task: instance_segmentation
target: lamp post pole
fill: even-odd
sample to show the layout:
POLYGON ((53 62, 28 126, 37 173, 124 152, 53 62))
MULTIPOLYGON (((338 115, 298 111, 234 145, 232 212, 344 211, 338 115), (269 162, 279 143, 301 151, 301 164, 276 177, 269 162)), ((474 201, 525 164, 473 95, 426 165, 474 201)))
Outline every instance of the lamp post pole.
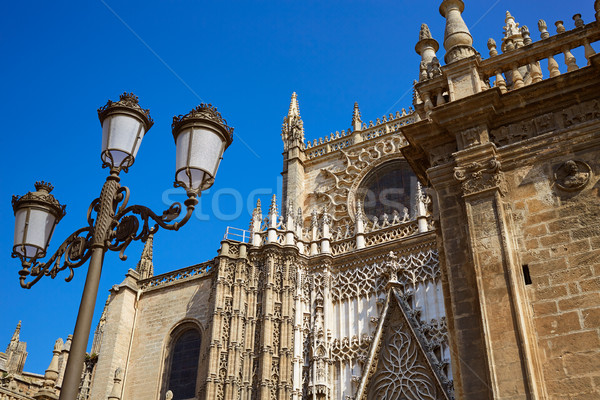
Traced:
POLYGON ((118 174, 114 173, 109 176, 102 189, 99 206, 100 210, 94 228, 93 241, 91 245, 91 256, 74 331, 73 338, 67 363, 59 400, 73 400, 77 398, 82 371, 82 365, 84 364, 88 341, 92 323, 106 247, 105 243, 107 239, 108 229, 114 217, 112 203, 120 187, 118 174))
POLYGON ((15 239, 12 256, 21 260, 20 285, 28 290, 44 276, 56 277, 59 272, 68 269, 70 273, 65 280, 70 281, 74 275, 74 270, 90 260, 59 400, 77 400, 105 253, 109 250, 120 251, 120 258, 125 261, 124 251, 132 241, 139 240, 144 241, 161 227, 167 230, 177 230, 189 221, 197 204, 200 193, 212 185, 224 151, 232 142, 233 130, 211 104, 202 104, 186 114, 174 117, 172 127, 176 148, 176 161, 175 186, 184 188, 188 197, 184 203, 186 214, 176 222, 183 208, 180 203, 174 203, 160 216, 145 206, 137 205, 128 206, 129 188, 120 185, 119 173, 132 166, 142 139, 153 123, 148 111, 139 106, 137 96, 125 92, 117 103, 110 101, 98 111, 103 130, 102 153, 103 167, 110 167, 110 173, 103 186, 99 198, 92 201, 87 214, 88 225, 72 233, 45 263, 38 260, 44 257, 55 226, 65 214, 65 208, 50 193, 53 188, 51 184, 42 181, 36 183, 36 192, 30 192, 20 197, 14 195, 12 201, 15 214, 15 239), (27 277, 34 277, 27 283, 27 277))

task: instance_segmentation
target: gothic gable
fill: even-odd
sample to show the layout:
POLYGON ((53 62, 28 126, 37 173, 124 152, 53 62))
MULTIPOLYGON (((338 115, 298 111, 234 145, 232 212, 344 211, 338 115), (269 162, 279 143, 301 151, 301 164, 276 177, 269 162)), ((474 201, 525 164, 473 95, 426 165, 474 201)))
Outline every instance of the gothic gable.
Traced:
POLYGON ((383 310, 365 368, 366 373, 361 380, 356 399, 417 400, 447 400, 454 398, 447 392, 451 390, 451 384, 443 375, 435 356, 430 350, 430 345, 424 337, 412 311, 397 289, 393 288, 388 292, 387 300, 383 310))

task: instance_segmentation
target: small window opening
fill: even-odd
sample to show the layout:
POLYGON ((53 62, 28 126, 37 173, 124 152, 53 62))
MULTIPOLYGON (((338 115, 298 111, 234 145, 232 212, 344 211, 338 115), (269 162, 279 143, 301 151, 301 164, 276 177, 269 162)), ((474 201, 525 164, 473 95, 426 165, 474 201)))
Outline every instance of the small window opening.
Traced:
POLYGON ((528 285, 532 284, 532 282, 528 265, 526 264, 522 266, 523 270, 523 273, 525 284, 528 285))

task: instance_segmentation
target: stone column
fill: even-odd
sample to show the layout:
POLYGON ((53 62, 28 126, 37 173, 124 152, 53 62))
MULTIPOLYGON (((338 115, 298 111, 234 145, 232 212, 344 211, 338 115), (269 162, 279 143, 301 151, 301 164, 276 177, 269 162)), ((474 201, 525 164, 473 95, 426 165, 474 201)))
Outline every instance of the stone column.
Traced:
MULTIPOLYGON (((219 393, 224 393, 225 385, 226 371, 221 371, 221 357, 227 355, 223 352, 227 349, 229 334, 224 329, 223 325, 227 316, 227 299, 230 295, 231 276, 229 262, 228 258, 224 256, 218 256, 216 262, 216 271, 213 297, 212 314, 212 322, 210 326, 210 341, 207 360, 207 370, 204 387, 204 399, 216 399, 219 393)), ((227 253, 227 243, 223 241, 221 251, 222 255, 227 253)))
POLYGON ((356 209, 355 232, 356 248, 361 249, 365 247, 364 229, 365 227, 365 216, 363 212, 362 204, 359 200, 357 203, 356 209))
POLYGON ((331 254, 330 245, 330 235, 331 215, 326 211, 324 211, 322 219, 322 237, 320 242, 321 246, 320 252, 323 254, 331 254))

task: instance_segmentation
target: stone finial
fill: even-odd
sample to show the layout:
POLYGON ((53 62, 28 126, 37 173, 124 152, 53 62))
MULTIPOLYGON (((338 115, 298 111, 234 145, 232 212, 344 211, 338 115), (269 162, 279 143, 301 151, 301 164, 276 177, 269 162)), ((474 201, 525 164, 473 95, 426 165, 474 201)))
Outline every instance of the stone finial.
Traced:
MULTIPOLYGON (((73 335, 71 334, 70 333, 67 337, 67 339, 63 347, 63 351, 70 352, 71 342, 72 344, 73 335)), ((110 296, 107 300, 105 307, 108 305, 110 298, 110 296)))
POLYGON ((113 387, 109 396, 108 395, 108 400, 120 400, 121 398, 122 386, 123 375, 123 371, 119 366, 115 371, 113 385, 113 387))
POLYGON ((547 29, 547 24, 545 20, 541 19, 538 22, 538 28, 540 32, 540 35, 541 39, 547 39, 550 35, 547 29))
POLYGON ((64 344, 62 338, 58 338, 55 342, 54 349, 53 347, 53 352, 55 352, 59 353, 62 351, 64 344))
POLYGON ((53 356, 50 364, 48 368, 45 372, 45 378, 46 380, 45 385, 48 387, 53 387, 55 382, 58 377, 58 373, 59 365, 58 358, 63 348, 64 343, 62 339, 58 338, 55 342, 53 350, 53 356))
POLYGON ((365 217, 363 209, 363 205, 362 201, 358 200, 356 206, 356 217, 357 221, 359 219, 363 222, 365 217))
POLYGON ((516 22, 514 17, 507 10, 505 21, 506 25, 503 27, 504 35, 502 41, 501 49, 503 52, 510 51, 523 46, 524 42, 522 34, 519 28, 519 23, 516 22))
POLYGON ((491 39, 488 39, 487 46, 489 50, 489 55, 492 57, 498 55, 497 46, 497 45, 494 39, 493 38, 489 38, 491 39))
POLYGON ((332 218, 328 211, 327 210, 323 210, 322 219, 323 224, 326 225, 331 225, 331 222, 332 218))
POLYGON ((424 80, 429 77, 428 71, 429 71, 432 60, 436 58, 436 52, 439 48, 439 44, 436 40, 432 38, 429 28, 426 24, 422 24, 419 35, 419 40, 415 46, 415 50, 421 57, 419 79, 424 80))
MULTIPOLYGON (((277 195, 273 194, 268 214, 268 221, 269 221, 268 225, 269 229, 274 228, 278 228, 280 224, 279 223, 279 215, 277 205, 277 201, 276 196, 277 195)), ((275 238, 274 240, 273 236, 271 241, 275 241, 275 238)), ((274 235, 272 231, 270 235, 274 235)))
POLYGON ((165 400, 172 400, 174 395, 173 396, 173 392, 170 390, 169 389, 166 393, 165 398, 165 400))
POLYGON ((585 24, 582 18, 581 19, 581 14, 578 13, 578 14, 573 15, 573 18, 575 25, 576 28, 580 28, 584 26, 585 24))
POLYGON ((432 39, 432 36, 429 29, 427 24, 423 23, 421 26, 420 32, 419 35, 419 40, 432 39))
POLYGON ((45 372, 42 386, 33 397, 35 400, 53 400, 58 399, 55 388, 59 374, 59 356, 63 347, 63 340, 59 338, 56 341, 54 346, 52 359, 48 368, 45 372))
POLYGON ((253 216, 259 216, 259 219, 262 219, 261 201, 260 199, 257 199, 257 201, 255 209, 253 211, 253 216))
POLYGON ((250 223, 250 231, 254 232, 255 233, 260 231, 262 222, 262 216, 261 203, 260 199, 257 199, 256 207, 254 209, 252 213, 252 217, 250 223))
POLYGON ((151 277, 154 275, 153 268, 153 232, 148 237, 144 246, 140 260, 136 266, 136 270, 140 275, 140 279, 146 279, 151 277))
POLYGON ((274 194, 273 193, 269 210, 269 214, 277 214, 278 212, 276 195, 274 194))
POLYGON ((441 15, 446 18, 446 24, 444 38, 444 47, 446 51, 444 59, 447 64, 478 54, 472 46, 473 39, 463 19, 461 14, 464 9, 464 2, 461 0, 443 0, 439 10, 441 15))
POLYGON ((294 117, 300 117, 299 105, 298 103, 297 96, 296 92, 293 92, 292 95, 291 99, 288 113, 288 117, 296 116, 294 117))
POLYGON ((316 208, 315 207, 311 213, 311 228, 318 228, 318 213, 316 208))
POLYGON ((525 25, 523 25, 520 30, 521 30, 521 34, 523 39, 523 45, 528 45, 532 43, 532 39, 531 39, 529 30, 527 26, 525 25))
POLYGON ((563 24, 563 21, 561 20, 559 20, 555 22, 556 30, 557 34, 565 33, 566 29, 563 24))
POLYGON ((361 115, 357 101, 356 103, 355 101, 354 106, 352 120, 352 126, 354 131, 358 131, 362 130, 362 122, 361 115))
POLYGON ((20 333, 22 321, 20 319, 13 334, 11 340, 11 342, 19 342, 20 340, 20 333))

